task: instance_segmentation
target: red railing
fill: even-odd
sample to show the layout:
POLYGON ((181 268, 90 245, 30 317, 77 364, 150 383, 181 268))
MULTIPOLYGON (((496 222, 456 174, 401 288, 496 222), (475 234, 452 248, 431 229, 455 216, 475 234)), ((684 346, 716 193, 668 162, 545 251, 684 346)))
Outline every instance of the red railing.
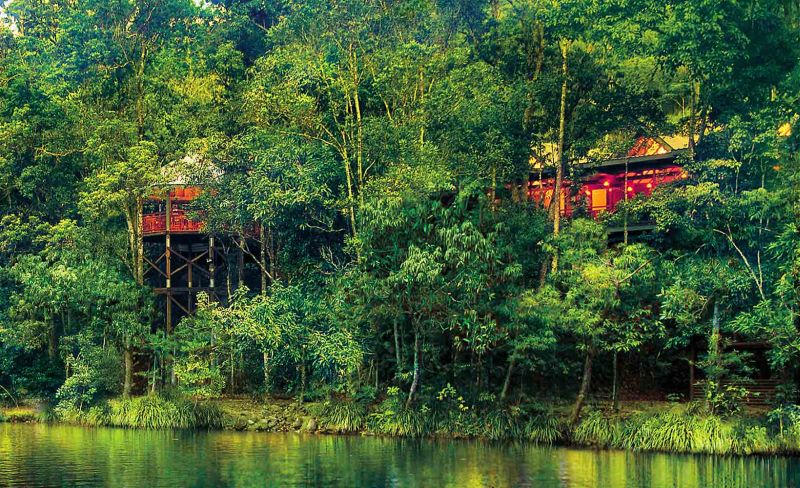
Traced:
MULTIPOLYGON (((173 209, 171 214, 170 223, 170 232, 179 233, 194 233, 203 231, 203 222, 191 219, 186 211, 181 209, 173 209)), ((160 213, 146 214, 143 216, 142 227, 144 235, 160 233, 164 233, 167 229, 165 212, 160 213)))

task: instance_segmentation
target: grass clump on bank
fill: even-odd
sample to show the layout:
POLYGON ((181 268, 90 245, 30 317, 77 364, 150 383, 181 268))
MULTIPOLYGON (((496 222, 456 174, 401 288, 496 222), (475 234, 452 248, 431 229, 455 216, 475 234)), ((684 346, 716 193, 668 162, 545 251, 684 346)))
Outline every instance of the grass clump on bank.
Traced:
POLYGON ((336 432, 345 433, 349 433, 361 431, 367 423, 368 416, 366 406, 355 400, 348 400, 342 401, 330 400, 316 407, 315 412, 322 422, 327 428, 336 432))
POLYGON ((69 409, 57 411, 58 420, 92 426, 106 426, 130 428, 161 429, 224 428, 224 415, 216 403, 203 403, 181 398, 167 398, 155 395, 126 399, 114 399, 89 408, 86 412, 69 409))
MULTIPOLYGON (((492 440, 517 440, 543 445, 559 445, 639 451, 710 454, 800 454, 800 408, 789 406, 763 412, 738 413, 726 416, 714 415, 697 403, 684 404, 630 405, 622 411, 588 408, 578 422, 571 426, 567 421, 565 411, 552 405, 529 404, 498 409, 489 402, 476 406, 468 405, 457 395, 453 401, 431 400, 408 407, 401 394, 390 394, 379 402, 334 397, 322 403, 301 403, 276 400, 265 404, 235 399, 222 400, 218 403, 198 403, 182 397, 156 396, 108 400, 82 411, 55 408, 49 418, 83 425, 154 429, 224 428, 264 431, 298 431, 324 433, 364 433, 404 437, 482 438, 492 440)), ((0 413, 8 422, 47 421, 48 417, 30 408, 17 411, 8 408, 0 413)))
POLYGON ((800 451, 800 424, 792 424, 783 434, 775 432, 768 418, 740 416, 734 417, 720 417, 701 411, 695 404, 683 405, 674 405, 665 410, 635 413, 630 415, 610 414, 599 411, 589 411, 570 433, 569 443, 574 445, 642 451, 654 451, 678 453, 716 454, 756 454, 787 453, 800 451))
POLYGON ((16 406, 18 407, 8 408, 0 411, 0 422, 17 423, 32 423, 47 420, 45 416, 38 412, 32 407, 16 406))
POLYGON ((437 409, 424 404, 416 408, 407 408, 399 397, 391 396, 369 409, 350 401, 330 401, 320 405, 315 413, 320 420, 320 430, 330 432, 356 432, 360 430, 375 434, 405 437, 483 438, 491 440, 520 440, 542 445, 562 445, 609 449, 707 454, 767 454, 800 452, 800 414, 776 418, 774 413, 758 416, 741 414, 725 417, 711 414, 697 404, 673 404, 653 407, 640 411, 615 412, 597 409, 587 410, 579 422, 570 426, 563 414, 536 408, 525 410, 517 406, 499 410, 488 407, 478 409, 461 406, 454 409, 437 409))
POLYGON ((560 443, 565 439, 567 428, 566 422, 560 417, 550 414, 539 414, 530 418, 525 427, 524 439, 531 442, 542 445, 552 445, 560 443))

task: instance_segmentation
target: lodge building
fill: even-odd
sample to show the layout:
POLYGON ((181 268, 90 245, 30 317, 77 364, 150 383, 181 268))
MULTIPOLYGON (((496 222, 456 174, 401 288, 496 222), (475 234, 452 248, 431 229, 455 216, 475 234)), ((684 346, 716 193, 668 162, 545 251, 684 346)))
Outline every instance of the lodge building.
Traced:
MULTIPOLYGON (((681 167, 681 157, 686 155, 688 150, 684 147, 675 148, 662 138, 640 137, 624 157, 609 159, 590 166, 583 178, 572 181, 564 179, 560 194, 560 205, 562 216, 571 217, 576 208, 583 207, 591 217, 596 218, 614 211, 620 203, 643 195, 649 197, 657 187, 688 177, 687 172, 681 167)), ((554 192, 555 180, 552 170, 544 169, 530 176, 527 187, 527 199, 548 209, 554 192)))
MULTIPOLYGON (((202 187, 182 176, 166 179, 144 206, 141 230, 145 241, 144 265, 147 282, 157 294, 168 335, 183 316, 194 314, 199 293, 203 292, 218 300, 226 300, 231 291, 231 274, 234 267, 238 276, 237 284, 242 284, 246 261, 241 249, 235 249, 229 237, 210 234, 191 209, 193 201, 202 194, 202 187)), ((562 216, 571 217, 579 208, 595 219, 613 213, 621 203, 638 197, 651 195, 657 188, 689 177, 682 163, 688 151, 687 141, 673 138, 672 145, 662 138, 640 137, 624 156, 599 162, 584 169, 582 177, 563 180, 560 195, 562 216)), ((549 208, 554 194, 555 180, 551 170, 541 168, 533 174, 522 190, 526 199, 538 206, 549 208)), ((774 395, 778 382, 770 377, 768 368, 762 368, 759 378, 749 382, 747 388, 756 393, 746 400, 752 404, 766 404, 774 395)), ((697 360, 698 342, 703 338, 696 338, 687 354, 689 365, 688 378, 688 398, 694 398, 701 394, 702 384, 697 377, 694 364, 697 360)), ((730 347, 752 350, 763 364, 767 343, 737 342, 730 347)), ((654 228, 646 223, 635 223, 626 230, 645 231, 654 228)), ((622 230, 609 228, 610 237, 622 230)))

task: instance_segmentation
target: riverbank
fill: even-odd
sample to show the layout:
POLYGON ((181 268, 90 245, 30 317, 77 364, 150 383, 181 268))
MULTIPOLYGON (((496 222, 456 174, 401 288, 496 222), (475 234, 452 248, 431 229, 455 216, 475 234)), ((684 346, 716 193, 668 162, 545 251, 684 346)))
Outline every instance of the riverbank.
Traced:
POLYGON ((624 403, 616 413, 606 409, 588 409, 577 424, 571 427, 566 420, 566 405, 555 404, 531 412, 518 407, 478 412, 465 408, 452 410, 408 409, 384 403, 368 406, 352 401, 333 401, 301 404, 295 401, 275 398, 262 402, 247 398, 229 398, 203 403, 157 397, 140 397, 130 400, 112 400, 84 411, 60 412, 34 406, 7 408, 0 411, 0 419, 9 422, 59 422, 78 425, 160 429, 195 428, 263 432, 297 432, 321 434, 348 434, 440 438, 474 438, 499 441, 523 441, 541 445, 557 445, 589 448, 678 453, 727 454, 800 454, 800 423, 793 412, 748 411, 725 417, 710 415, 695 404, 663 403, 624 403))

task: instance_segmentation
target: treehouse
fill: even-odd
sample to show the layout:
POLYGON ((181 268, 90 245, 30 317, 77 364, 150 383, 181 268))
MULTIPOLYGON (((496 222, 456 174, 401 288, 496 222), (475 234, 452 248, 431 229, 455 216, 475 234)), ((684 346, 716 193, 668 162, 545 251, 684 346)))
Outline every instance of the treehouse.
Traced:
POLYGON ((143 208, 142 229, 143 236, 150 236, 162 234, 169 232, 173 234, 188 233, 201 233, 203 229, 202 221, 190 217, 190 203, 199 196, 202 188, 195 186, 167 185, 162 194, 155 194, 146 201, 143 208))
POLYGON ((144 251, 142 257, 146 283, 153 288, 159 298, 158 303, 166 323, 166 330, 169 334, 182 316, 192 314, 197 302, 197 295, 202 291, 214 297, 218 292, 216 276, 220 261, 214 236, 205 234, 203 223, 192 210, 192 202, 201 195, 203 181, 219 176, 219 171, 191 157, 166 166, 162 172, 162 182, 154 186, 152 194, 143 204, 141 229, 144 243, 144 251))
MULTIPOLYGON (((562 216, 570 217, 579 208, 584 208, 589 215, 595 218, 614 211, 620 203, 644 195, 649 197, 657 187, 688 177, 686 171, 681 167, 680 158, 687 149, 675 149, 663 139, 658 138, 640 137, 625 156, 603 161, 597 164, 585 164, 580 166, 577 172, 583 175, 575 180, 563 179, 560 195, 560 205, 562 216)), ((555 190, 555 178, 552 170, 543 169, 529 179, 527 187, 527 199, 546 208, 550 206, 555 190)))
POLYGON ((203 187, 219 178, 223 174, 218 168, 199 159, 188 157, 164 167, 162 174, 162 182, 154 186, 151 196, 144 202, 141 228, 144 244, 142 259, 146 283, 153 288, 159 298, 157 302, 165 320, 167 334, 185 316, 194 314, 199 293, 205 293, 215 300, 226 300, 233 290, 242 285, 254 290, 264 284, 262 275, 266 257, 263 245, 260 251, 249 251, 253 241, 261 242, 260 230, 255 225, 245 231, 209 231, 195 205, 203 192, 203 187))

